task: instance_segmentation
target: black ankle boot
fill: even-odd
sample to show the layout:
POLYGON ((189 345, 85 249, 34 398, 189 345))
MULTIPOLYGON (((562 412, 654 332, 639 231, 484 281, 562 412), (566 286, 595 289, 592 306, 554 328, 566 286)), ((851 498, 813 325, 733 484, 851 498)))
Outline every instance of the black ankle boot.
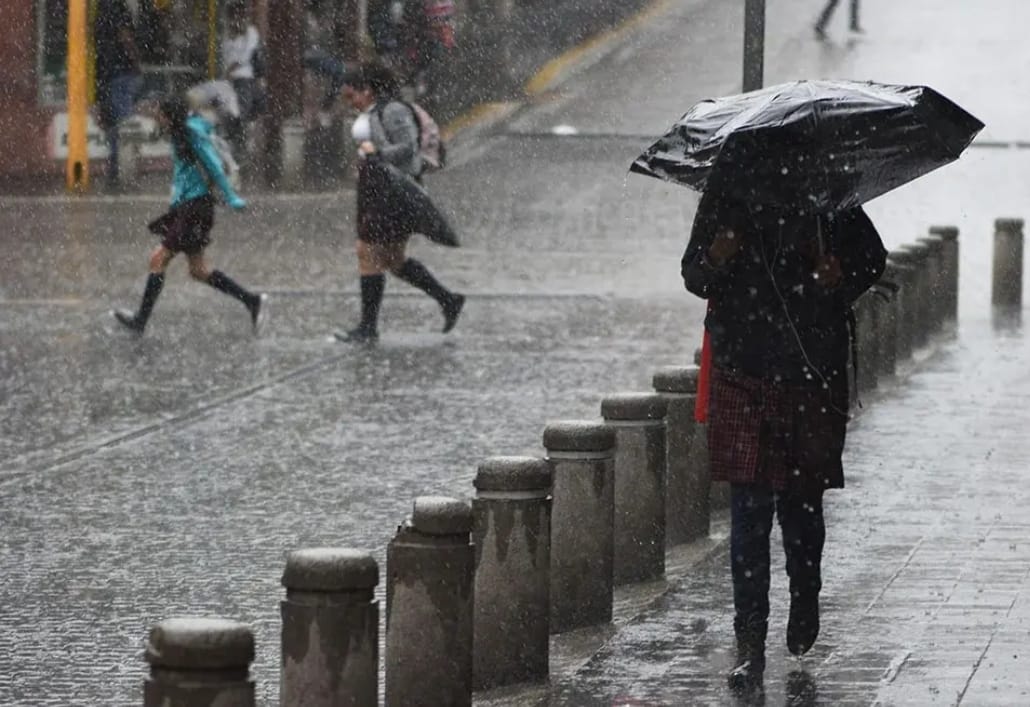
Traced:
POLYGON ((439 283, 426 267, 416 259, 407 258, 401 267, 394 273, 400 278, 411 285, 423 291, 437 301, 442 308, 445 320, 443 332, 447 333, 454 327, 465 301, 465 296, 453 293, 439 283))
POLYGON ((446 333, 450 332, 454 327, 465 303, 465 296, 460 294, 453 294, 442 306, 445 319, 445 323, 442 332, 446 333))
POLYGON ((142 334, 145 326, 140 323, 135 315, 125 310, 114 310, 112 313, 115 319, 127 329, 136 334, 142 334))
POLYGON ((385 285, 385 275, 380 274, 376 275, 361 276, 360 281, 362 312, 361 323, 355 328, 345 332, 337 332, 333 334, 337 340, 350 343, 360 343, 373 342, 378 339, 378 332, 377 327, 379 310, 382 302, 385 285))
POLYGON ((731 691, 740 696, 750 695, 762 691, 765 665, 765 642, 768 625, 764 622, 747 623, 735 620, 735 629, 737 645, 737 659, 733 668, 727 678, 728 685, 731 691))
POLYGON ((164 273, 149 273, 139 309, 134 315, 122 310, 118 310, 113 313, 117 321, 135 333, 142 334, 164 285, 164 273))
POLYGON ((808 652, 818 637, 820 625, 818 594, 806 596, 792 596, 786 635, 787 647, 793 655, 799 656, 808 652))

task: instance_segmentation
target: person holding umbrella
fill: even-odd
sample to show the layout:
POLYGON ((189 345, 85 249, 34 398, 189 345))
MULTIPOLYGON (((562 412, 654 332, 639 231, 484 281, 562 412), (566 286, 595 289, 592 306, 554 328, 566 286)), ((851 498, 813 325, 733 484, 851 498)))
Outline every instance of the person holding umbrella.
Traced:
POLYGON ((805 654, 819 637, 822 552, 826 534, 823 512, 824 491, 844 486, 842 459, 849 405, 848 353, 857 372, 851 304, 877 281, 885 268, 886 250, 861 204, 957 158, 984 125, 930 88, 857 82, 802 81, 697 104, 633 163, 632 171, 682 184, 703 192, 680 269, 687 290, 709 302, 698 399, 708 401, 697 417, 707 416, 711 478, 731 483, 731 567, 737 660, 727 682, 738 694, 762 690, 769 609, 770 558, 769 539, 774 513, 781 525, 791 599, 786 635, 787 648, 795 655, 805 654))
POLYGON ((378 314, 382 301, 387 271, 429 295, 440 305, 444 319, 443 333, 453 330, 465 302, 465 297, 444 287, 421 262, 406 255, 406 244, 412 232, 421 232, 435 240, 442 240, 435 231, 448 229, 441 219, 418 182, 423 170, 423 161, 419 152, 420 128, 415 110, 399 98, 399 87, 392 73, 383 65, 370 63, 348 73, 344 80, 343 94, 348 103, 360 112, 351 132, 359 146, 357 224, 356 250, 360 277, 362 315, 359 324, 351 330, 334 334, 338 340, 355 343, 371 342, 378 339, 378 314))
POLYGON ((752 690, 761 684, 769 610, 770 555, 769 538, 774 513, 782 530, 791 600, 786 643, 795 656, 807 652, 818 636, 822 554, 825 537, 823 491, 844 486, 842 458, 848 409, 849 306, 881 277, 887 255, 877 232, 861 207, 827 214, 754 206, 708 191, 701 201, 681 267, 686 289, 712 303, 706 322, 713 358, 708 423, 712 479, 731 482, 731 554, 738 660, 729 680, 735 690, 752 690))

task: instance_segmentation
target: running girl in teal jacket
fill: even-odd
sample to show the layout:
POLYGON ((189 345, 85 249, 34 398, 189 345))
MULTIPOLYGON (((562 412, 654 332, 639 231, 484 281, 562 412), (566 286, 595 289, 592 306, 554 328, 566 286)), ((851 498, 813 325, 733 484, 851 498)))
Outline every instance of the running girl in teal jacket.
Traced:
POLYGON ((224 171, 221 160, 211 141, 213 126, 198 115, 191 115, 185 101, 179 97, 170 97, 161 102, 158 121, 171 138, 174 165, 171 206, 169 211, 148 225, 150 230, 161 237, 161 243, 151 254, 149 262, 150 269, 140 307, 135 314, 116 309, 114 316, 123 325, 137 334, 142 334, 164 283, 164 274, 172 259, 180 252, 186 256, 191 277, 239 300, 246 306, 256 333, 262 321, 262 309, 266 296, 249 291, 219 270, 209 270, 203 253, 211 241, 211 230, 214 224, 215 197, 212 191, 216 185, 228 206, 237 211, 244 209, 247 203, 235 192, 224 171))

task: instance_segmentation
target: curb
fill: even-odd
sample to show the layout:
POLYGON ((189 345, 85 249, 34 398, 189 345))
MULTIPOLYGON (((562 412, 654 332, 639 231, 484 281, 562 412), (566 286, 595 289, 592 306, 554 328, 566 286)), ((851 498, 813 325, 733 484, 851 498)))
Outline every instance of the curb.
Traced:
POLYGON ((547 93, 576 73, 590 67, 600 61, 634 30, 672 6, 674 0, 652 0, 648 5, 610 29, 589 38, 547 62, 523 85, 523 96, 521 100, 480 104, 469 109, 442 127, 442 132, 445 139, 450 141, 467 133, 485 129, 505 119, 534 99, 547 93))
POLYGON ((673 5, 672 0, 655 0, 614 27, 586 40, 546 63, 524 86, 524 93, 530 97, 538 96, 554 88, 575 72, 582 70, 599 61, 633 30, 673 5))

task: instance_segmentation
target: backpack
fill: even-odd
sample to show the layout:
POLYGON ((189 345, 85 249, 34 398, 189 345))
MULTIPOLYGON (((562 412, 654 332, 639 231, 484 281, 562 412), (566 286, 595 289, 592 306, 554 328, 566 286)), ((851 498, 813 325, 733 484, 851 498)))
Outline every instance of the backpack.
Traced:
POLYGON ((423 172, 431 172, 441 170, 446 165, 446 147, 442 138, 440 129, 437 123, 427 111, 420 105, 416 103, 405 103, 412 112, 419 128, 419 151, 423 161, 423 172))
MULTIPOLYGON (((446 165, 446 147, 438 124, 422 106, 416 103, 397 100, 411 111, 419 130, 418 143, 419 153, 422 159, 422 174, 438 171, 446 165)), ((386 106, 381 106, 376 109, 378 120, 382 123, 382 112, 386 106)))

